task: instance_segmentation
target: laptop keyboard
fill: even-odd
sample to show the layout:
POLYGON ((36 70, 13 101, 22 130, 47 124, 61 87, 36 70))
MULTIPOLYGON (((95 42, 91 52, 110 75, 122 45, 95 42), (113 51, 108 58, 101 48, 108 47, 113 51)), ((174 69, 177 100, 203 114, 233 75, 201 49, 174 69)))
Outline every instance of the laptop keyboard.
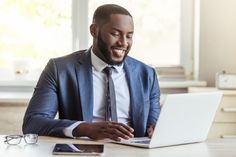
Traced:
POLYGON ((138 141, 132 141, 132 143, 138 143, 145 144, 149 144, 150 142, 150 140, 142 140, 138 141))

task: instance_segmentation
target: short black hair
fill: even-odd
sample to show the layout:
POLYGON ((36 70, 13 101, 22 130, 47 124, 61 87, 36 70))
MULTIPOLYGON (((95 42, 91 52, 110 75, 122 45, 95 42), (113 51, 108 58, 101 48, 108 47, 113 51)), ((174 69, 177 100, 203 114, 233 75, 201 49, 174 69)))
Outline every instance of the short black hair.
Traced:
POLYGON ((127 15, 131 17, 132 19, 132 16, 127 9, 124 8, 118 5, 114 4, 106 4, 99 6, 95 11, 93 17, 93 23, 99 24, 103 24, 107 22, 108 21, 111 14, 118 14, 127 15))

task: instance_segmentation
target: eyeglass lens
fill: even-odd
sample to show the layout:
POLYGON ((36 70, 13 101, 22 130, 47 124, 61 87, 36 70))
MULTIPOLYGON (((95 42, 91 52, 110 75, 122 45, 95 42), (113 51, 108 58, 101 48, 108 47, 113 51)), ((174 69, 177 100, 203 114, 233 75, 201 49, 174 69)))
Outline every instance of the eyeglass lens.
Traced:
POLYGON ((26 143, 30 144, 34 144, 37 143, 38 137, 38 135, 36 134, 26 134, 25 136, 24 134, 24 139, 26 143))
POLYGON ((5 142, 12 145, 16 145, 20 143, 21 141, 22 136, 20 135, 9 135, 11 136, 6 136, 6 138, 5 142))

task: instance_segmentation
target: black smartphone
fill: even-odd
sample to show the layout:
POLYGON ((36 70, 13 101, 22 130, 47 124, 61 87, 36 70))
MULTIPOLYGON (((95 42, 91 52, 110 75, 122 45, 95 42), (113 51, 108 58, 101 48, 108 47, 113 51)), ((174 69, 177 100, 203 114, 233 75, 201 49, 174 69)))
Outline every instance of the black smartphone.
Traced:
POLYGON ((104 150, 104 145, 102 144, 56 144, 53 150, 53 155, 82 155, 95 156, 99 156, 103 154, 104 150))

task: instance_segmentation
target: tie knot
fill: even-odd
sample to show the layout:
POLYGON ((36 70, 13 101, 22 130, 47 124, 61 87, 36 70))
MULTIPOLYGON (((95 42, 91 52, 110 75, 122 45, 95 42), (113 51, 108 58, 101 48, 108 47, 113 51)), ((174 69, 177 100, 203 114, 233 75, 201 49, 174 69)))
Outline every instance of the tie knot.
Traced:
POLYGON ((108 66, 104 68, 103 71, 107 76, 111 76, 112 72, 112 68, 114 67, 110 67, 108 66))

